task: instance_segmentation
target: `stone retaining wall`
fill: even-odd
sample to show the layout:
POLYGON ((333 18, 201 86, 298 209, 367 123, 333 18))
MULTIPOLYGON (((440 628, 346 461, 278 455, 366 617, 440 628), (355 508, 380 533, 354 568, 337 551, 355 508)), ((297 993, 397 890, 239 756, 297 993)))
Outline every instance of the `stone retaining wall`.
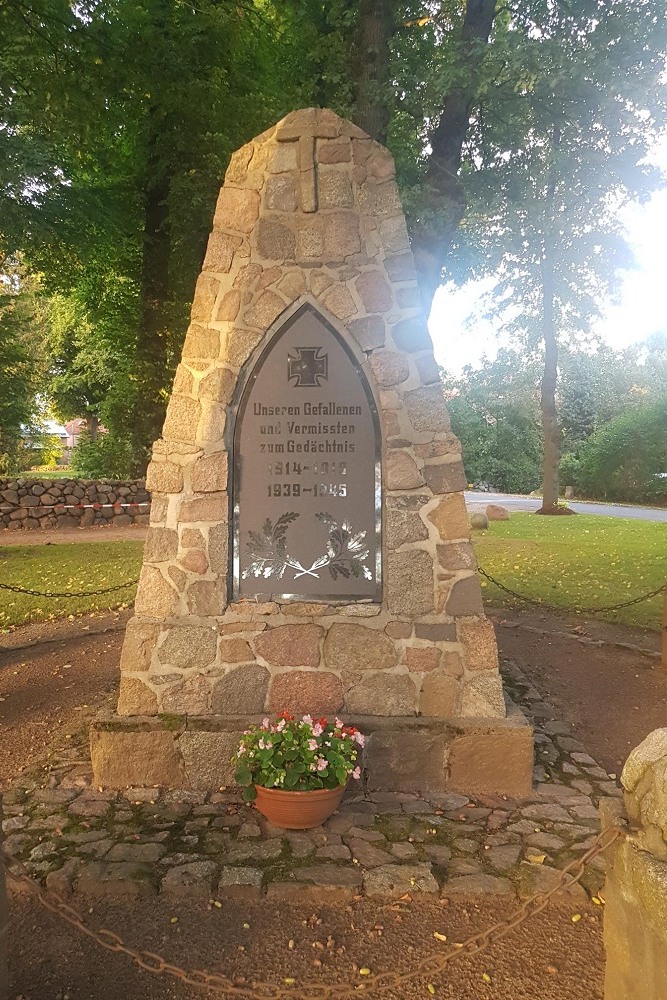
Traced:
POLYGON ((72 528, 106 524, 117 526, 136 524, 148 524, 151 498, 145 487, 145 480, 126 481, 71 479, 0 479, 0 529, 17 530, 48 528, 72 528))

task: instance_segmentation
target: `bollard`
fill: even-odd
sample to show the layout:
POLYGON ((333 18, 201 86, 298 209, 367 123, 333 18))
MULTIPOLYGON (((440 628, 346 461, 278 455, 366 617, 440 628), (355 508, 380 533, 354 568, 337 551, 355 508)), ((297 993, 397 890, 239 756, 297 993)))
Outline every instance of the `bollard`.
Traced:
MULTIPOLYGON (((8 907, 4 864, 0 861, 0 1000, 9 1000, 8 946, 8 907)), ((1 824, 2 814, 2 797, 0 794, 0 848, 2 844, 2 828, 1 824)))

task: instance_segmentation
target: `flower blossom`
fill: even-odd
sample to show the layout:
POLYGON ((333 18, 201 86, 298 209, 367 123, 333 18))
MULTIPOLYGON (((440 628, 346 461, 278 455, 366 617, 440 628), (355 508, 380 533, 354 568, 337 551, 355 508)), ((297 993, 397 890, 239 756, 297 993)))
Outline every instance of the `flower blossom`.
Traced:
POLYGON ((358 766, 353 770, 352 775, 353 779, 357 779, 356 780, 360 779, 361 775, 361 768, 358 766))
POLYGON ((281 719, 279 723, 277 724, 276 729, 277 732, 281 732, 284 730, 286 723, 285 719, 281 719))
POLYGON ((344 726, 344 723, 338 718, 335 719, 335 724, 336 728, 342 730, 344 726))
POLYGON ((262 729, 266 729, 265 730, 269 729, 270 723, 270 721, 268 717, 264 717, 262 721, 262 729))
POLYGON ((318 737, 322 735, 323 729, 319 722, 316 722, 313 727, 313 732, 314 736, 318 737))
POLYGON ((310 739, 307 744, 309 750, 315 752, 318 748, 318 743, 316 739, 310 739))
POLYGON ((328 764, 327 760, 323 758, 319 758, 317 762, 317 771, 322 771, 327 768, 328 764))
POLYGON ((265 749, 267 747, 263 738, 261 738, 258 745, 261 750, 265 749))
POLYGON ((312 716, 308 714, 307 714, 303 716, 302 721, 307 724, 312 725, 313 721, 312 716))
POLYGON ((365 736, 359 732, 355 732, 353 739, 359 746, 363 747, 365 742, 365 736))

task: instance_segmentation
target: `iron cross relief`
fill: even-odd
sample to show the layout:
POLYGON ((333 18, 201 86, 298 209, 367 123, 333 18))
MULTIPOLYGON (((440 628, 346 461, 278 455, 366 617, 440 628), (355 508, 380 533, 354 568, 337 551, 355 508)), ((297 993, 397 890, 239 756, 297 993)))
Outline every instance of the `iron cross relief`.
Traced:
POLYGON ((308 116, 304 123, 303 118, 306 112, 299 112, 302 124, 292 124, 287 122, 280 127, 276 135, 277 142, 298 142, 298 159, 300 178, 300 194, 301 210, 305 213, 315 213, 318 208, 316 145, 317 138, 336 138, 339 133, 338 126, 327 117, 327 112, 322 112, 318 109, 308 109, 308 116))
POLYGON ((320 387, 322 382, 328 380, 328 353, 321 353, 321 347, 295 347, 296 357, 288 354, 288 382, 296 378, 295 387, 320 387))

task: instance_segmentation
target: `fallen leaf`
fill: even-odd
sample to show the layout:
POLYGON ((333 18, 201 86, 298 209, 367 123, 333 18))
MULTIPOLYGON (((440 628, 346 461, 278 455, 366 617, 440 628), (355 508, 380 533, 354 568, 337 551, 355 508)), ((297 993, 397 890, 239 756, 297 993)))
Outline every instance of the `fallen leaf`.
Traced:
POLYGON ((433 984, 429 983, 427 987, 428 992, 433 996, 436 992, 435 986, 433 984))
POLYGON ((576 913, 572 915, 571 919, 573 923, 577 923, 578 922, 582 919, 581 914, 577 913, 576 913))
POLYGON ((540 865, 544 862, 546 858, 546 854, 527 854, 527 859, 530 863, 540 865))
POLYGON ((364 967, 359 970, 359 974, 363 976, 367 976, 371 974, 371 972, 370 968, 364 967))
POLYGON ((433 937, 437 940, 442 942, 446 942, 447 940, 447 936, 436 931, 433 933, 433 937))

